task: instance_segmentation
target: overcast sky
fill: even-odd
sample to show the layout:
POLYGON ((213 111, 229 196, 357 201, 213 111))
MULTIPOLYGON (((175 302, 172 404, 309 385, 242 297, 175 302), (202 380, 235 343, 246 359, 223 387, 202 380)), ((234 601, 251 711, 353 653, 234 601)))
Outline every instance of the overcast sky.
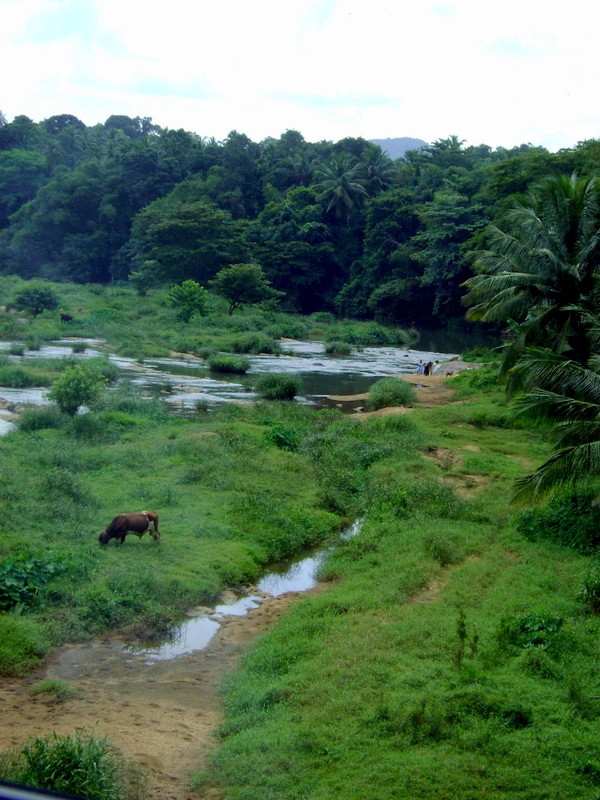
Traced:
POLYGON ((337 140, 349 135, 376 138, 411 136, 431 142, 454 134, 468 143, 509 147, 526 142, 543 145, 553 151, 600 135, 599 70, 600 5, 597 0, 413 0, 0 0, 0 51, 2 55, 0 109, 9 121, 22 113, 37 122, 54 114, 69 113, 91 126, 115 114, 148 117, 163 128, 180 128, 220 140, 234 129, 257 141, 296 128, 308 141, 337 140))

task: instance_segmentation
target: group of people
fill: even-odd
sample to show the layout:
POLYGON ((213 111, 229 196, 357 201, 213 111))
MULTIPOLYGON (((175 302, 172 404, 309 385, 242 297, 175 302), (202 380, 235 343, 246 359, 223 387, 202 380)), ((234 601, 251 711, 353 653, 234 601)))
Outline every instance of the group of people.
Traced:
POLYGON ((424 364, 422 360, 419 363, 417 370, 417 374, 426 375, 431 375, 434 368, 434 364, 430 361, 424 364))

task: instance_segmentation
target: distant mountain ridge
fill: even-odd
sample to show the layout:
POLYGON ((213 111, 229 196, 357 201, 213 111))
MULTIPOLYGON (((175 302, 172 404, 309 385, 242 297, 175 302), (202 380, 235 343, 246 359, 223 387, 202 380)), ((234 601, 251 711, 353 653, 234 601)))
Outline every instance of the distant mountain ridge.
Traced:
POLYGON ((426 146, 428 143, 422 139, 406 137, 401 137, 397 138, 375 139, 368 140, 379 145, 382 149, 390 158, 395 159, 403 157, 407 151, 417 149, 426 146))

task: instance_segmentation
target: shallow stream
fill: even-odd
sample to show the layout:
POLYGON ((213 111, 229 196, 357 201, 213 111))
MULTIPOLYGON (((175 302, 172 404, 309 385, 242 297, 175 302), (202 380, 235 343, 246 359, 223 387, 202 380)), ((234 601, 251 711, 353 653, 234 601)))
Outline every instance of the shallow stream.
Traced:
MULTIPOLYGON (((279 355, 249 355, 250 369, 244 377, 212 373, 203 359, 185 355, 168 358, 146 359, 143 363, 108 352, 100 340, 65 339, 46 345, 35 351, 25 351, 22 356, 10 355, 10 348, 16 342, 0 342, 0 354, 7 353, 10 361, 17 364, 27 360, 66 358, 84 359, 104 354, 120 369, 120 380, 127 380, 139 388, 141 394, 158 394, 176 409, 194 409, 199 402, 209 407, 225 402, 247 402, 256 398, 252 387, 258 375, 269 373, 294 374, 301 379, 303 390, 297 401, 317 406, 344 405, 338 401, 329 400, 331 396, 351 396, 367 392, 372 383, 381 378, 403 373, 416 372, 419 361, 445 362, 458 354, 389 347, 367 347, 355 350, 347 357, 327 355, 324 342, 284 341, 285 354, 279 355), (88 345, 84 353, 73 353, 73 344, 84 342, 88 345)), ((47 403, 45 387, 18 389, 0 387, 0 397, 16 405, 47 403)))

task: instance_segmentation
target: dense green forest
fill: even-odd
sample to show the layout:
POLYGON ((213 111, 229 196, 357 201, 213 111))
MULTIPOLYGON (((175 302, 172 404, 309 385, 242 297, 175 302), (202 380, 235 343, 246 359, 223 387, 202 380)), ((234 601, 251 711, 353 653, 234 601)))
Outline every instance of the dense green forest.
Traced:
POLYGON ((382 323, 426 325, 464 318, 461 283, 472 274, 468 252, 479 245, 483 228, 498 217, 539 178, 555 174, 593 175, 600 165, 600 150, 595 139, 556 153, 527 143, 513 149, 468 146, 454 136, 406 153, 405 158, 389 159, 378 145, 360 138, 309 143, 294 129, 257 143, 235 130, 222 142, 180 129, 161 128, 147 118, 113 115, 104 123, 88 127, 73 115, 59 114, 37 123, 23 115, 8 122, 0 113, 0 273, 65 281, 102 283, 125 280, 133 274, 139 281, 169 283, 193 278, 204 285, 230 263, 258 263, 276 291, 282 292, 283 310, 306 313, 324 309, 354 318, 373 318, 382 323))

